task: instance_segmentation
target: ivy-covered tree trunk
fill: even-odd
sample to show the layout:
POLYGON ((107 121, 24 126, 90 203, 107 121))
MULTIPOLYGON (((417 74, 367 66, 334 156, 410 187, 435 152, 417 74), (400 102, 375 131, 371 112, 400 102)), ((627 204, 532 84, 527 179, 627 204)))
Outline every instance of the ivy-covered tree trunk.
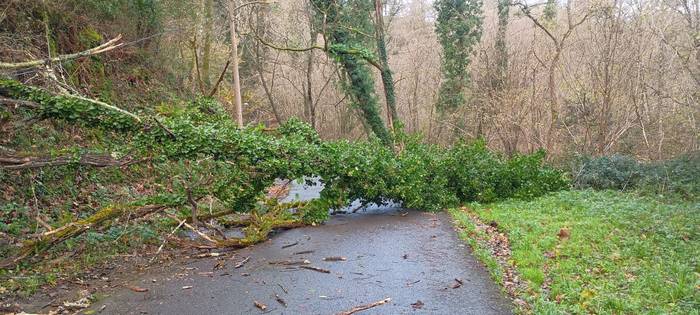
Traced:
POLYGON ((508 55, 506 38, 506 34, 508 25, 510 0, 498 0, 497 8, 498 14, 498 26, 496 38, 494 46, 496 53, 496 76, 493 83, 494 88, 501 90, 503 88, 506 80, 509 60, 508 59, 508 55))
MULTIPOLYGON (((355 56, 350 54, 339 53, 338 58, 341 65, 347 73, 350 85, 350 92, 357 105, 362 112, 364 120, 368 124, 372 131, 384 144, 388 145, 392 144, 391 137, 382 120, 378 108, 378 103, 374 91, 374 82, 371 71, 366 64, 355 56)), ((334 38, 342 40, 342 34, 335 34, 334 38)))
POLYGON ((400 124, 400 122, 396 108, 396 103, 395 88, 392 73, 389 64, 386 49, 386 44, 384 32, 383 11, 382 0, 375 0, 375 24, 377 48, 381 66, 381 77, 383 85, 387 107, 387 116, 389 124, 395 130, 400 124))
POLYGON ((362 112, 363 118, 374 134, 386 145, 392 145, 392 139, 390 134, 382 121, 374 88, 374 79, 366 61, 371 58, 366 39, 366 34, 372 31, 372 21, 367 12, 373 9, 373 0, 351 0, 347 1, 331 0, 311 0, 317 14, 316 22, 320 25, 319 29, 325 30, 327 53, 336 59, 346 73, 349 82, 348 91, 355 104, 362 112))
POLYGON ((445 78, 440 87, 439 97, 437 106, 440 111, 455 109, 464 103, 464 90, 469 80, 468 69, 473 48, 480 40, 482 32, 482 2, 478 0, 435 0, 434 5, 437 14, 435 31, 443 50, 442 71, 445 78))

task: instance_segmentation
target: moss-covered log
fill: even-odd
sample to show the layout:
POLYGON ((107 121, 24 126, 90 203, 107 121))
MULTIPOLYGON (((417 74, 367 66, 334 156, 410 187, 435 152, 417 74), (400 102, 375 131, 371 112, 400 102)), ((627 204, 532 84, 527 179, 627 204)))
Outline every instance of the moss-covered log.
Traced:
POLYGON ((13 258, 0 262, 0 268, 10 268, 15 266, 19 263, 32 256, 45 251, 50 248, 65 241, 66 240, 78 236, 91 229, 103 226, 113 220, 129 214, 133 218, 138 218, 162 210, 166 206, 158 205, 153 205, 141 206, 121 204, 106 206, 87 218, 75 221, 56 229, 43 233, 36 239, 24 241, 17 255, 13 258))

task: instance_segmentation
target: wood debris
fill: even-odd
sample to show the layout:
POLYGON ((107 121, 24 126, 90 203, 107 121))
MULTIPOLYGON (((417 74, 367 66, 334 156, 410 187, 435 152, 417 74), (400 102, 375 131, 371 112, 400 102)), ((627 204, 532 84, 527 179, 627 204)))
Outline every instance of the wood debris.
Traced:
POLYGON ((255 306, 256 307, 263 311, 265 311, 267 309, 267 305, 264 304, 258 301, 254 300, 253 303, 255 306))
POLYGON ((136 286, 126 286, 126 287, 135 292, 146 292, 150 290, 148 288, 144 288, 136 286))
POLYGON ((216 270, 223 269, 226 265, 225 261, 223 260, 219 260, 212 269, 212 270, 216 270))
POLYGON ((250 257, 249 255, 248 257, 247 257, 240 262, 234 266, 234 269, 237 269, 242 267, 249 261, 250 257))
POLYGON ((421 308, 425 305, 421 300, 417 300, 416 302, 411 304, 412 308, 417 309, 423 309, 421 308))
POLYGON ((287 260, 283 261, 270 261, 269 264, 272 265, 283 265, 290 266, 303 265, 307 265, 311 263, 309 260, 300 260, 296 261, 287 260))
POLYGON ((309 266, 303 265, 298 267, 302 268, 319 272, 324 273, 331 273, 331 271, 329 270, 317 267, 311 266, 309 266))
POLYGON ((311 250, 307 250, 303 251, 295 252, 292 254, 296 255, 300 255, 313 253, 315 251, 311 250))
POLYGON ((323 258, 323 261, 347 261, 347 259, 346 257, 338 256, 329 256, 331 257, 327 257, 323 258))
POLYGON ((282 306, 287 307, 287 305, 286 301, 279 296, 280 295, 275 294, 275 298, 277 302, 281 304, 282 306))
POLYGON ((224 254, 216 252, 208 252, 210 253, 205 253, 194 256, 196 258, 202 258, 215 257, 219 257, 226 254, 224 254))
POLYGON ((280 248, 284 249, 287 248, 292 247, 299 244, 298 240, 297 242, 296 242, 290 244, 284 245, 280 248))
POLYGON ((391 301, 390 297, 386 299, 371 303, 363 305, 356 306, 351 309, 350 310, 338 313, 335 315, 349 315, 362 311, 382 305, 387 303, 391 301))

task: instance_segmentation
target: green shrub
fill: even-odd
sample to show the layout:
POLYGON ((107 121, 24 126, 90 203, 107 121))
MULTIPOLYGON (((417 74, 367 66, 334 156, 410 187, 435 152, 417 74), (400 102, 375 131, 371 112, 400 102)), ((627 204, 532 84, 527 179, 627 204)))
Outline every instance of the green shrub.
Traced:
POLYGON ((686 199, 696 198, 700 192, 700 152, 694 152, 671 160, 642 163, 630 157, 616 155, 594 158, 588 157, 581 159, 579 169, 574 178, 574 186, 578 188, 629 190, 634 189, 653 194, 669 194, 679 196, 686 199))
POLYGON ((636 187, 641 174, 641 168, 639 163, 634 159, 629 157, 617 155, 595 158, 585 157, 581 163, 581 168, 575 179, 576 188, 613 189, 622 190, 636 187))
POLYGON ((666 161, 654 162, 643 165, 643 175, 639 182, 639 187, 654 193, 677 195, 686 199, 698 198, 700 195, 700 152, 694 152, 666 161))

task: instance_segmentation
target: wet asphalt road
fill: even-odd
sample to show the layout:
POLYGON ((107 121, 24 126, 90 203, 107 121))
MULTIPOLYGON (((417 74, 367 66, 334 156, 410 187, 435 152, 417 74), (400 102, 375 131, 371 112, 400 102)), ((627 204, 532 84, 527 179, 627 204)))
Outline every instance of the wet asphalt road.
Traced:
MULTIPOLYGON (((94 304, 92 308, 106 314, 333 314, 361 305, 391 297, 391 302, 365 311, 360 314, 511 314, 510 302, 490 279, 486 269, 477 262, 463 242, 458 239, 447 213, 433 214, 399 209, 373 208, 364 213, 333 216, 325 225, 294 229, 278 233, 269 241, 231 253, 223 258, 194 259, 156 274, 141 274, 131 285, 148 288, 148 292, 137 292, 124 288, 94 304), (308 260, 312 266, 330 270, 330 274, 289 266, 269 264, 271 262, 308 260), (348 261, 329 262, 322 259, 331 256, 344 256, 348 261), (254 300, 267 305, 265 312, 255 307, 254 300), (247 257, 249 261, 239 269, 234 266, 247 257), (225 262, 225 267, 212 271, 217 262, 225 262), (462 286, 454 288, 456 277, 464 281, 462 286), (275 300, 276 294, 286 302, 286 307, 275 300), (424 304, 419 309, 412 306, 419 300, 424 304), (314 251, 306 254, 294 254, 302 251, 314 251)), ((294 186, 289 198, 309 198, 309 190, 294 186)))

